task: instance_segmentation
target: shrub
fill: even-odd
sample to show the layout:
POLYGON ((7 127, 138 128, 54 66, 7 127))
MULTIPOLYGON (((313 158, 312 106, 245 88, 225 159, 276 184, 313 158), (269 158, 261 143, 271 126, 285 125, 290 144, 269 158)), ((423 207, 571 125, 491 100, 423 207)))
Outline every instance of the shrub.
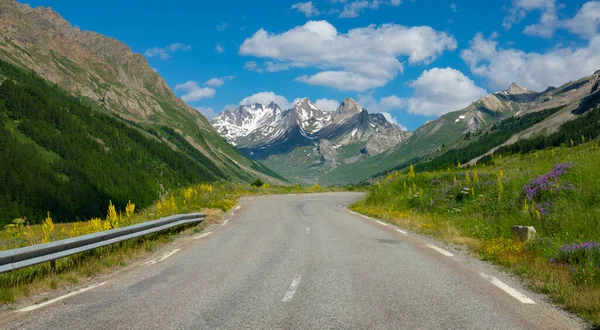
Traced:
POLYGON ((258 187, 262 187, 264 183, 258 178, 253 182, 252 181, 251 186, 258 187))

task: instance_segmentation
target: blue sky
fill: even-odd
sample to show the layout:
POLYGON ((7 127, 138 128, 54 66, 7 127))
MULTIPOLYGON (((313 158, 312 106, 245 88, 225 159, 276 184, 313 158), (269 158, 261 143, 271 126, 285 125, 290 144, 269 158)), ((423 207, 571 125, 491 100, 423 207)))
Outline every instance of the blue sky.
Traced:
POLYGON ((287 107, 297 98, 308 97, 324 108, 331 108, 345 97, 352 97, 371 111, 388 113, 402 125, 413 130, 427 120, 463 107, 487 93, 506 88, 515 80, 530 89, 541 91, 550 85, 557 86, 600 69, 600 1, 560 0, 495 0, 485 1, 463 0, 392 0, 236 1, 74 0, 26 0, 32 6, 50 6, 73 25, 122 40, 135 52, 144 54, 150 64, 186 102, 210 116, 239 103, 274 100, 287 107))

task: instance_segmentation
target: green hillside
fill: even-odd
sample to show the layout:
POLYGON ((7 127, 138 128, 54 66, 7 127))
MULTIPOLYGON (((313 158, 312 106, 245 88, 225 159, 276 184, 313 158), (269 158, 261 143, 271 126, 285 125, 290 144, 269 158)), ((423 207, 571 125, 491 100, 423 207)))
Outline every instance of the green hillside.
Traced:
MULTIPOLYGON (((75 219, 77 215, 88 218, 102 215, 110 200, 122 209, 129 199, 142 207, 149 205, 167 190, 196 183, 226 179, 234 174, 221 169, 191 145, 174 130, 159 126, 152 130, 154 136, 114 116, 98 111, 31 72, 19 69, 5 62, 0 62, 0 74, 4 81, 0 86, 0 169, 0 224, 7 224, 15 218, 26 216, 30 219, 41 219, 48 210, 58 220, 75 219)), ((237 175, 244 173, 241 169, 237 175)))

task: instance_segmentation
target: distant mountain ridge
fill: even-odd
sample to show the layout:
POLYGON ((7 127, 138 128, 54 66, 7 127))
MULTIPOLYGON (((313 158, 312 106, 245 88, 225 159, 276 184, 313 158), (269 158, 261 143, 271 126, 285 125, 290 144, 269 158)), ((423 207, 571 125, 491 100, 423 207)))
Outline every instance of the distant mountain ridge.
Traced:
POLYGON ((348 98, 342 101, 335 111, 325 111, 320 109, 308 98, 295 103, 291 109, 283 110, 273 102, 267 105, 258 104, 242 105, 235 109, 226 110, 212 120, 212 124, 219 133, 233 145, 248 155, 265 162, 305 182, 294 172, 313 169, 317 172, 325 172, 386 151, 410 136, 412 134, 402 130, 398 125, 390 123, 383 115, 369 112, 353 100, 348 98), (285 158, 285 167, 276 159, 285 158))
POLYGON ((335 112, 326 112, 319 110, 308 100, 304 100, 285 112, 272 104, 268 106, 252 105, 226 111, 212 121, 218 131, 241 150, 294 180, 307 183, 337 184, 356 183, 367 179, 377 173, 384 173, 390 169, 423 159, 430 159, 450 150, 466 145, 504 119, 517 118, 550 109, 561 108, 541 122, 516 133, 496 147, 513 143, 519 140, 556 132, 563 123, 573 119, 597 105, 600 98, 600 71, 556 88, 550 87, 543 92, 534 92, 515 82, 506 89, 489 94, 473 102, 463 109, 447 113, 434 120, 427 122, 413 132, 404 132, 384 119, 382 115, 369 113, 351 99, 345 99, 335 112), (269 116, 261 117, 263 121, 248 121, 247 131, 241 134, 240 122, 234 122, 231 118, 245 119, 242 113, 251 112, 253 108, 268 109, 269 116), (372 124, 376 129, 368 131, 372 124))

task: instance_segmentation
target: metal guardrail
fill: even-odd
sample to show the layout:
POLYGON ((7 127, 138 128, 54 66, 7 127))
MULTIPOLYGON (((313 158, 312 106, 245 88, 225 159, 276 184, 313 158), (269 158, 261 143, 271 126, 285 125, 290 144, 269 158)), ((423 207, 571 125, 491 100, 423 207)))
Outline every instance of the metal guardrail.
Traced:
POLYGON ((126 227, 104 231, 49 243, 41 244, 10 250, 0 252, 0 274, 35 265, 46 262, 51 262, 52 268, 56 259, 91 250, 101 247, 121 242, 138 237, 154 233, 186 224, 204 221, 204 213, 191 213, 193 214, 175 215, 126 227))

